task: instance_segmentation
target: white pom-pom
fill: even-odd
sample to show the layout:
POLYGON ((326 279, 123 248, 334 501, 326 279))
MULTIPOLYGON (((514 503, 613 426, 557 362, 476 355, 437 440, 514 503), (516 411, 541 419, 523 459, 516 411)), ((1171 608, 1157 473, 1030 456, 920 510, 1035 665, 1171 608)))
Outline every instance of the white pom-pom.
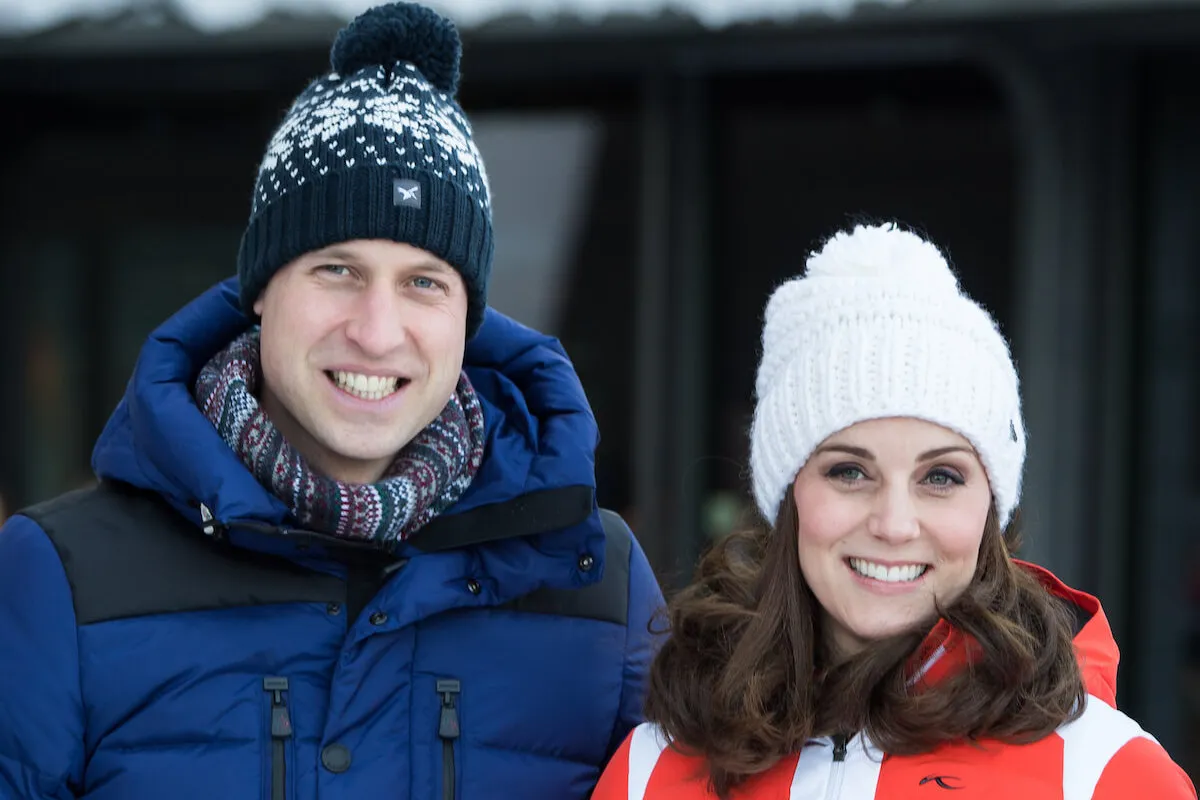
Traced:
POLYGON ((958 281, 943 255, 936 246, 913 233, 899 228, 893 224, 874 226, 856 226, 852 232, 840 232, 827 241, 823 248, 808 259, 805 277, 873 277, 885 279, 919 282, 925 286, 959 292, 958 281))

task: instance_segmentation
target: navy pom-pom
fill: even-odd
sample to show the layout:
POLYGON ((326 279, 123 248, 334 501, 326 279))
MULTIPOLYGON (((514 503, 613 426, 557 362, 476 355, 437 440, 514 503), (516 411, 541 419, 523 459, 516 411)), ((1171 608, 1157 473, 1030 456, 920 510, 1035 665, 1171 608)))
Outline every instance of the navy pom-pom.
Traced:
POLYGON ((455 94, 458 85, 461 54, 461 41, 453 23, 432 10, 417 3, 398 2, 373 8, 363 13, 338 33, 331 50, 331 65, 340 76, 350 75, 365 67, 381 65, 388 69, 396 62, 411 62, 433 86, 446 93, 455 94))

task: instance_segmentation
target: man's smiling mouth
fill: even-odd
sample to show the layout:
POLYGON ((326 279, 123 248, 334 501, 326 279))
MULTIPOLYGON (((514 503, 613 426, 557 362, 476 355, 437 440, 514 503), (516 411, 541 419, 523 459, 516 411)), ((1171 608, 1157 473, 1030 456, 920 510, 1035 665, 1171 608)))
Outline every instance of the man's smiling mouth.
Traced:
POLYGON ((409 379, 393 376, 385 376, 369 375, 338 370, 326 372, 327 377, 341 390, 357 398, 370 401, 384 400, 409 383, 409 379))

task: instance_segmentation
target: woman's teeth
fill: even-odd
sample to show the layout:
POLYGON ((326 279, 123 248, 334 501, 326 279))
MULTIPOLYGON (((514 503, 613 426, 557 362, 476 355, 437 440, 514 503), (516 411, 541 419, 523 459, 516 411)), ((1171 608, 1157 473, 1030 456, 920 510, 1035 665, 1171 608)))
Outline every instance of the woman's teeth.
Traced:
POLYGON ((396 391, 399 380, 396 376, 387 377, 371 376, 341 371, 336 371, 328 373, 336 385, 345 392, 365 400, 382 400, 396 391))
POLYGON ((887 566, 857 558, 851 558, 848 563, 859 575, 883 582, 911 582, 922 576, 929 566, 916 564, 901 566, 887 566))

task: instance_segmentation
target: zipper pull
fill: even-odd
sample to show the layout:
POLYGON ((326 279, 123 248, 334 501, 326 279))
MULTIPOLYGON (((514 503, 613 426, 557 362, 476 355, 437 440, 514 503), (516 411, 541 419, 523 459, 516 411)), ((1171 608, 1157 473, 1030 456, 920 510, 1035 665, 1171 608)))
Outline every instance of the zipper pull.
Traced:
POLYGON ((288 679, 283 677, 266 677, 263 681, 264 690, 272 694, 271 717, 271 737, 277 739, 286 739, 292 736, 293 731, 287 706, 282 693, 289 689, 288 679))
POLYGON ((848 742, 849 737, 844 734, 837 734, 833 736, 833 758, 834 762, 843 762, 847 756, 848 742))
POLYGON ((442 679, 437 681, 436 688, 441 698, 441 710, 438 735, 445 740, 458 738, 460 734, 460 727, 455 698, 460 694, 461 685, 459 680, 442 679))
POLYGON ((200 502, 199 507, 203 532, 207 535, 218 541, 224 541, 225 526, 215 519, 210 509, 204 504, 200 502))

